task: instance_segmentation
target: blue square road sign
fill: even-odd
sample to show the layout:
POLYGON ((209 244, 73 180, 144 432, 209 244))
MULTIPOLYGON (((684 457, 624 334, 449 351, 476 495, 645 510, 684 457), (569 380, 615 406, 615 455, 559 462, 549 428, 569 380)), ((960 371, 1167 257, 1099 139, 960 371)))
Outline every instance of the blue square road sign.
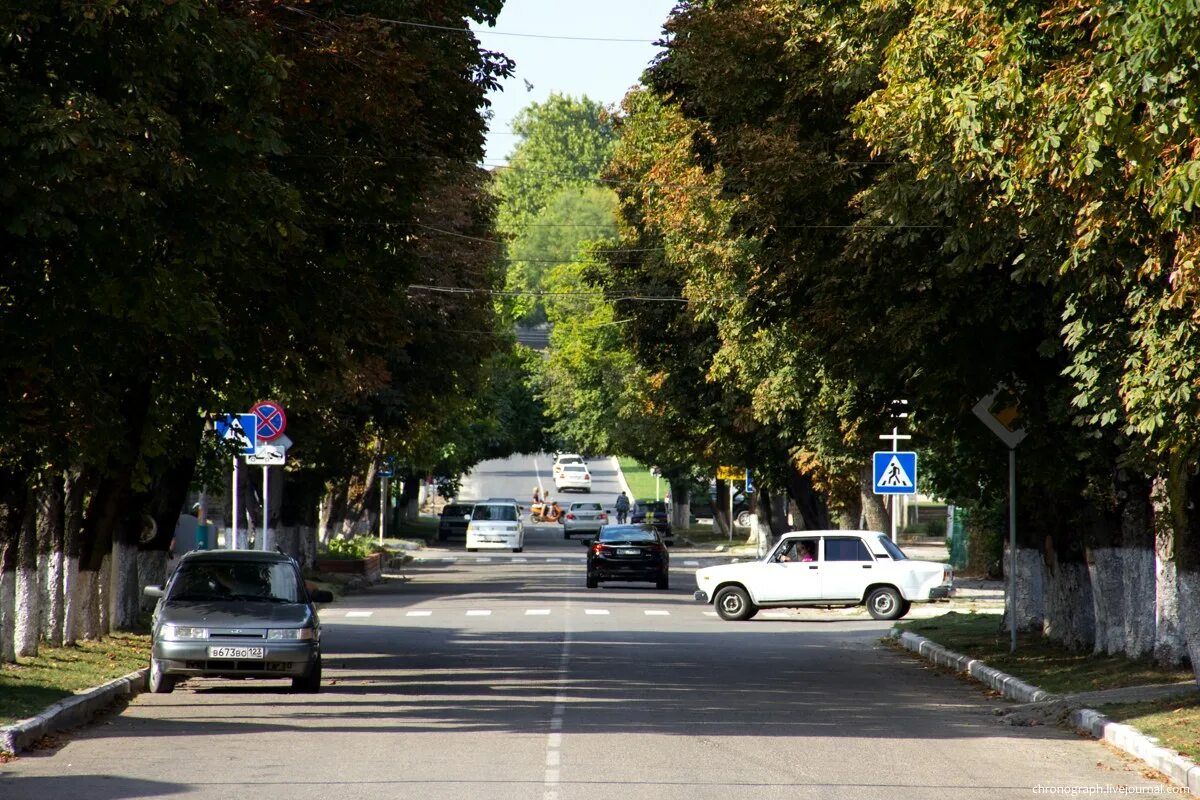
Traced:
POLYGON ((910 451, 876 451, 873 456, 874 493, 889 495, 916 495, 917 461, 917 453, 910 451))

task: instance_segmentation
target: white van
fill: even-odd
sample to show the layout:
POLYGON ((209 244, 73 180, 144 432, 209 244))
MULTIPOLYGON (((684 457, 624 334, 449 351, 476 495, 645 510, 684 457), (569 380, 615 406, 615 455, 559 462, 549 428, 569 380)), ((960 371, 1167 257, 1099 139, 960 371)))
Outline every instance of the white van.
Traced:
POLYGON ((503 500, 487 500, 476 503, 470 515, 466 533, 466 550, 471 553, 481 549, 510 549, 514 552, 522 552, 524 543, 524 529, 519 505, 513 501, 503 500))

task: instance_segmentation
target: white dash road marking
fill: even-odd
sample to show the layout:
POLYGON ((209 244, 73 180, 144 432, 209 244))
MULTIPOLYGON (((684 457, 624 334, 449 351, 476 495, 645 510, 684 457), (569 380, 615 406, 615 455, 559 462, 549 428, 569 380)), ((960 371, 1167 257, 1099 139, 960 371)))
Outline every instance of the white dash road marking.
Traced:
POLYGON ((609 615, 610 611, 607 609, 585 609, 585 615, 609 615))
POLYGON ((406 613, 406 617, 428 617, 432 615, 432 611, 410 611, 406 613))
POLYGON ((696 566, 700 564, 700 562, 696 560, 686 560, 682 562, 686 566, 696 566))
POLYGON ((524 614, 530 616, 539 615, 548 615, 551 613, 551 609, 527 609, 524 614))
POLYGON ((348 611, 346 614, 347 617, 371 617, 374 612, 370 611, 348 611))
POLYGON ((644 610, 644 614, 648 616, 669 616, 670 612, 666 610, 644 610))
POLYGON ((489 616, 492 614, 492 610, 476 609, 466 610, 466 616, 489 616))

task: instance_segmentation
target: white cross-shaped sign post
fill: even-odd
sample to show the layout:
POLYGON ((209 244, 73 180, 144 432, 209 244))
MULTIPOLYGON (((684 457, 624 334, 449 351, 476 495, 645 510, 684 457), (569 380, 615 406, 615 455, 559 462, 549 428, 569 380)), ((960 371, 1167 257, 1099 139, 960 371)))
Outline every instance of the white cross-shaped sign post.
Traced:
MULTIPOLYGON (((896 541, 899 504, 898 499, 893 495, 890 504, 891 508, 890 519, 890 537, 892 541, 896 541)), ((894 427, 891 433, 879 436, 880 439, 892 441, 892 453, 898 453, 898 442, 901 440, 908 440, 912 438, 911 435, 898 434, 898 428, 894 427)))

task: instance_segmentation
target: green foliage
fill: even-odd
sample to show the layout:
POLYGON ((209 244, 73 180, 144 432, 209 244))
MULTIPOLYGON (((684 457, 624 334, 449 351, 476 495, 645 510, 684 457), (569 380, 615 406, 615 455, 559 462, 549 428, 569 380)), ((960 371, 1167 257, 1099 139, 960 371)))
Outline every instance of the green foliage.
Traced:
POLYGON ((517 237, 525 234, 537 215, 550 204, 551 199, 564 188, 584 189, 592 186, 611 156, 616 136, 607 112, 602 105, 585 97, 579 99, 552 93, 545 103, 534 103, 518 114, 513 124, 513 130, 520 138, 506 168, 497 171, 494 190, 501 203, 497 223, 498 229, 507 236, 517 237))
POLYGON ((362 559, 379 552, 386 552, 386 549, 379 545, 377 541, 371 537, 362 535, 349 538, 340 537, 330 540, 321 554, 321 558, 338 559, 362 559))

